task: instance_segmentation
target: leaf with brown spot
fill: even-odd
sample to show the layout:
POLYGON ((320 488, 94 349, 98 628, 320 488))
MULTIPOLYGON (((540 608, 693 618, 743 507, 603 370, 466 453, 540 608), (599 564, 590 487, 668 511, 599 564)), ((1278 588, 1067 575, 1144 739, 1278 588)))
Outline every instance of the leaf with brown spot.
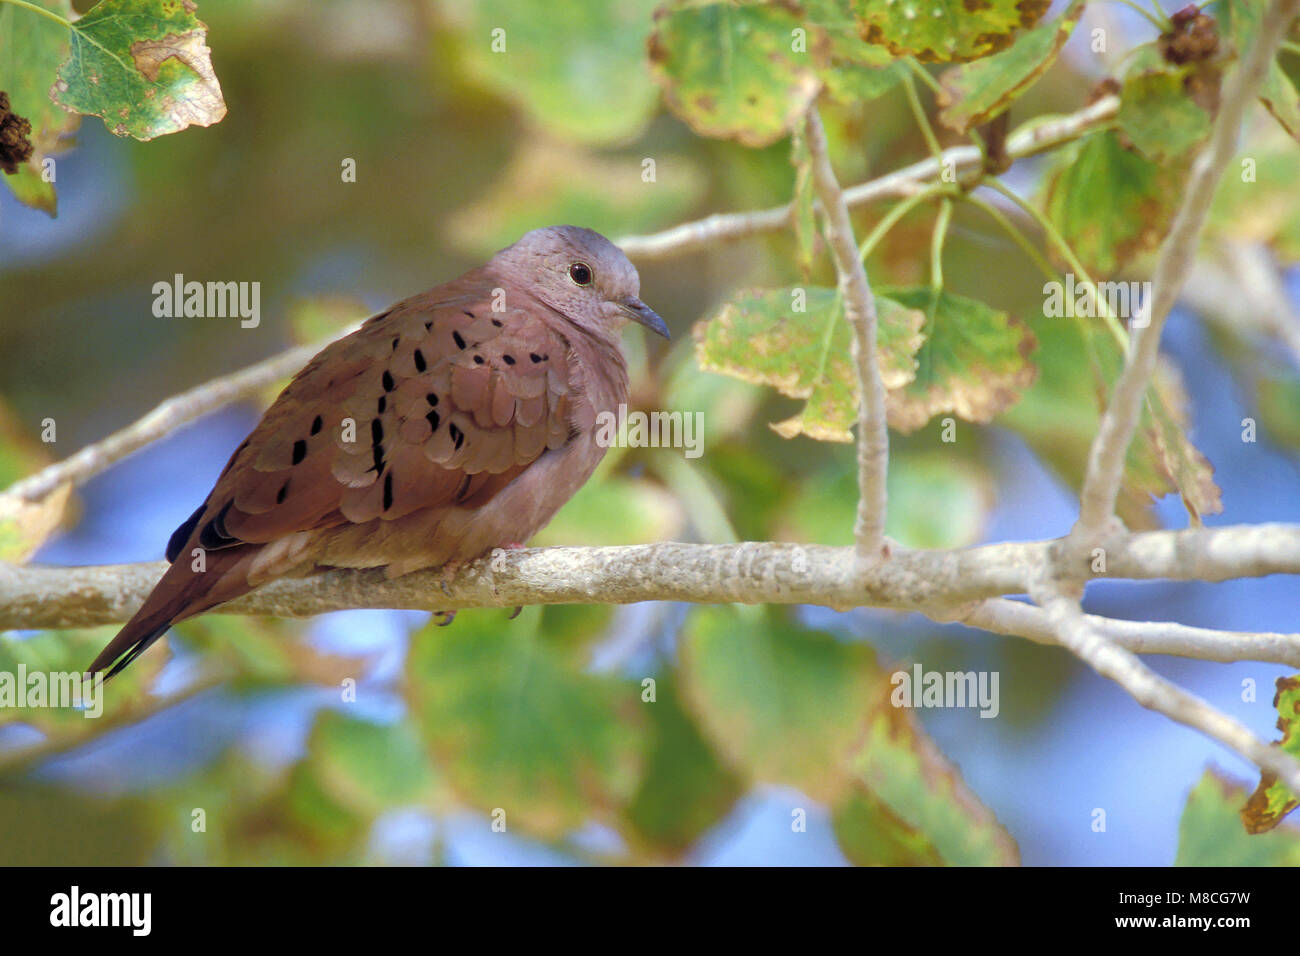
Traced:
POLYGON ((1070 37, 1082 14, 1083 2, 1077 1, 1058 19, 1021 35, 1009 48, 985 58, 948 69, 941 75, 941 88, 937 98, 940 122, 962 134, 1007 110, 1013 101, 1033 85, 1056 60, 1057 55, 1070 37))
POLYGON ((1162 166, 1122 144, 1116 131, 1106 130, 1093 133, 1056 151, 1046 177, 1042 205, 1045 213, 1096 279, 1107 278, 1140 255, 1156 249, 1170 226, 1187 166, 1162 166))
POLYGON ((869 42, 882 45, 896 56, 913 56, 924 62, 948 62, 973 60, 993 54, 1010 46, 1017 31, 1033 27, 1048 9, 1051 0, 854 0, 854 9, 862 37, 869 42))
POLYGON ((655 29, 648 41, 650 65, 670 109, 700 135, 734 139, 748 146, 765 146, 784 136, 804 114, 821 88, 811 52, 794 52, 791 41, 792 31, 804 27, 801 16, 782 6, 757 4, 740 5, 723 0, 684 7, 663 7, 655 13, 655 29))
POLYGON ((70 52, 50 93, 55 101, 69 111, 100 116, 113 134, 147 140, 194 125, 208 126, 220 121, 227 111, 206 43, 207 27, 195 17, 196 4, 186 0, 102 0, 72 26, 70 52))
MULTIPOLYGON (((1284 817, 1300 805, 1300 801, 1290 789, 1278 782, 1275 774, 1264 770, 1258 786, 1241 810, 1241 817, 1247 831, 1253 834, 1264 833, 1276 827, 1284 817)), ((1277 679, 1273 706, 1278 712, 1277 729, 1283 732, 1279 744, 1280 750, 1300 758, 1300 675, 1277 679)))
MULTIPOLYGON (((850 442, 857 413, 857 384, 850 351, 852 337, 836 290, 825 288, 795 289, 741 292, 711 319, 697 323, 693 331, 699 367, 749 382, 770 385, 789 397, 807 399, 799 415, 771 426, 785 438, 801 434, 820 440, 850 442), (804 297, 804 311, 795 311, 800 292, 804 297)), ((878 296, 878 345, 881 374, 888 388, 901 388, 915 375, 915 353, 921 346, 922 314, 878 296)))
POLYGON ((967 420, 984 424, 1019 400, 1021 393, 1033 383, 1037 369, 1028 359, 1035 346, 1034 336, 1027 328, 1003 312, 997 311, 973 299, 923 287, 895 290, 881 289, 878 296, 925 315, 924 343, 916 354, 917 370, 912 381, 891 389, 887 397, 889 425, 903 433, 918 430, 937 414, 952 412, 967 420))

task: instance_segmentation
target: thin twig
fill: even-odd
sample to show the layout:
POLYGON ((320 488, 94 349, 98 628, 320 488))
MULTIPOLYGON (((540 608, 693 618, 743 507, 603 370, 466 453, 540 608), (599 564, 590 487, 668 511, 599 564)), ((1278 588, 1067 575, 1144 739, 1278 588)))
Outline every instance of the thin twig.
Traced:
MULTIPOLYGON (((29 502, 37 502, 66 483, 76 488, 117 462, 151 443, 164 437, 179 427, 234 402, 250 397, 301 369, 326 343, 321 342, 292 348, 230 375, 217 378, 166 399, 140 419, 99 441, 85 447, 71 456, 15 483, 0 493, 0 498, 13 497, 29 502)), ((338 334, 345 335, 356 327, 351 326, 338 334)))
POLYGON ((878 559, 883 548, 886 513, 886 478, 888 463, 888 436, 884 388, 878 364, 876 304, 863 263, 859 257, 849 213, 830 160, 824 129, 815 106, 806 117, 806 137, 813 170, 814 186, 822 205, 827 240, 839 279, 846 318, 853 332, 851 352, 859 390, 857 432, 859 502, 855 524, 855 545, 860 558, 878 559))
POLYGON ((1196 158, 1183 191, 1185 197, 1162 244, 1153 275, 1151 300, 1148 304, 1147 323, 1134 329, 1124 368, 1116 384, 1091 449, 1081 497, 1081 514, 1075 530, 1082 541, 1098 533, 1112 518, 1123 475, 1126 454, 1137 425, 1148 386, 1155 369, 1163 326, 1179 295, 1197 251, 1198 242, 1220 175, 1235 153, 1239 129, 1245 110, 1254 100, 1284 34, 1300 9, 1300 0, 1275 0, 1264 13, 1255 42, 1226 82, 1209 142, 1196 158))
MULTIPOLYGON (((688 222, 654 234, 619 238, 616 242, 631 259, 640 262, 655 261, 790 227, 794 210, 792 203, 764 210, 713 215, 704 219, 688 222)), ((922 185, 940 179, 945 166, 957 173, 982 168, 983 155, 976 146, 964 145, 944 150, 939 160, 932 156, 877 178, 842 190, 846 205, 855 208, 885 198, 910 196, 922 185)), ((1119 98, 1110 94, 1076 113, 1052 119, 1031 121, 1021 126, 1008 137, 1007 154, 1012 160, 1028 157, 1081 137, 1112 122, 1118 111, 1119 98)))
MULTIPOLYGON (((1283 664, 1300 669, 1300 634, 1228 631, 1190 626, 1174 622, 1138 621, 1115 619, 1085 614, 1085 622, 1104 638, 1133 653, 1166 655, 1225 663, 1255 661, 1283 664)), ((1031 604, 1004 598, 991 598, 976 604, 959 619, 962 623, 988 631, 1020 637, 1042 644, 1060 646, 1062 642, 1042 609, 1031 604)))
POLYGON ((1046 614, 1049 623, 1063 645, 1100 674, 1116 682, 1140 704, 1199 731, 1230 748, 1262 769, 1270 771, 1295 792, 1300 792, 1300 760, 1260 740, 1247 727, 1154 672, 1133 654, 1107 639, 1086 620, 1076 600, 1054 591, 1049 584, 1040 592, 1035 588, 1034 598, 1046 614))

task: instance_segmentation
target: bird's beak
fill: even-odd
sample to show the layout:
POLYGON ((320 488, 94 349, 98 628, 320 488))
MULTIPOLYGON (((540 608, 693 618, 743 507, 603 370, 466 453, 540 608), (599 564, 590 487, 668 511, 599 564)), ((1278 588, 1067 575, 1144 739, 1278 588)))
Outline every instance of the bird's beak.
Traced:
POLYGON ((633 320, 665 338, 670 339, 668 327, 663 319, 638 298, 630 296, 620 300, 616 303, 621 310, 633 320))

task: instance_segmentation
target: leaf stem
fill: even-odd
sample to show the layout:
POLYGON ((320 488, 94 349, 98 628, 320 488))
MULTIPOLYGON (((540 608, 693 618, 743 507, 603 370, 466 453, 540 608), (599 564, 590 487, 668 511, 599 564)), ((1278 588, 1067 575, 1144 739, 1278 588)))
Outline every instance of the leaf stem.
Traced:
POLYGON ((1131 0, 1109 0, 1109 2, 1117 3, 1133 10, 1157 28, 1162 34, 1172 30, 1172 23, 1164 15, 1161 9, 1159 17, 1131 0))
POLYGON ((931 286, 933 290, 940 292, 943 288, 942 255, 948 230, 951 221, 953 206, 951 198, 945 197, 941 204, 932 235, 931 252, 931 286))
POLYGON ((943 184, 933 183, 908 197, 901 200, 889 210, 859 247, 859 260, 864 263, 876 246, 896 223, 913 208, 922 202, 943 190, 943 184))
POLYGON ((934 93, 938 94, 942 88, 939 82, 912 57, 906 57, 905 60, 907 66, 917 78, 921 79, 934 93))
POLYGON ((72 29, 72 23, 58 14, 27 0, 0 0, 0 3, 8 3, 19 8, 30 11, 53 21, 70 30, 72 29))
POLYGON ((901 74, 903 88, 910 108, 931 154, 938 162, 942 163, 942 149, 932 126, 920 101, 914 80, 910 73, 901 74))
POLYGON ((1049 219, 1031 204, 1027 202, 998 179, 990 178, 984 183, 1009 199, 1037 223, 1093 298, 1101 316, 1122 348, 1127 351, 1129 340, 1128 335, 1074 251, 1049 219))
POLYGON ((965 200, 983 211, 998 224, 1039 269, 1048 280, 1055 281, 1059 278, 1059 274, 1051 265, 1042 253, 1028 238, 1021 229, 1007 217, 997 207, 977 195, 967 192, 962 194, 965 200))

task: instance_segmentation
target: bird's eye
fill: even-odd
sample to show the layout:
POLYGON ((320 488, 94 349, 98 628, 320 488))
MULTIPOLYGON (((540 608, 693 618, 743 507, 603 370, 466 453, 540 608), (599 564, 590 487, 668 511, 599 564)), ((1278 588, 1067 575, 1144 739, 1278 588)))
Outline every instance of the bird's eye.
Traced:
POLYGON ((592 282, 593 276, 591 268, 585 263, 581 262, 575 262, 569 268, 569 276, 578 286, 587 286, 592 282))

